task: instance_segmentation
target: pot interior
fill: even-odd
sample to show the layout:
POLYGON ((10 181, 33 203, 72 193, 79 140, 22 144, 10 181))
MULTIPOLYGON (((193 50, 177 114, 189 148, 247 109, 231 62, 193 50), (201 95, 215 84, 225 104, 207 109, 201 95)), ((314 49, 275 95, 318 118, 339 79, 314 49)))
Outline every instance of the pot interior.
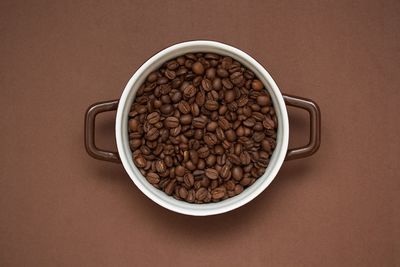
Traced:
POLYGON ((132 77, 126 86, 120 99, 116 121, 116 137, 118 150, 122 162, 127 172, 133 181, 139 188, 144 193, 151 199, 160 205, 166 208, 182 214, 202 216, 222 213, 239 207, 247 203, 261 193, 273 180, 280 168, 284 160, 287 150, 289 134, 287 110, 281 93, 275 82, 265 69, 258 62, 242 51, 233 47, 218 42, 206 41, 192 41, 174 45, 163 50, 152 57, 141 66, 132 77), (187 203, 183 201, 177 200, 152 186, 139 171, 133 162, 132 157, 132 153, 129 146, 128 125, 128 114, 136 93, 140 86, 151 72, 157 70, 163 63, 186 53, 197 53, 195 52, 214 53, 231 57, 241 63, 253 72, 264 84, 270 95, 277 115, 278 123, 276 146, 269 163, 263 176, 257 179, 255 183, 236 196, 221 201, 216 203, 198 204, 187 203))

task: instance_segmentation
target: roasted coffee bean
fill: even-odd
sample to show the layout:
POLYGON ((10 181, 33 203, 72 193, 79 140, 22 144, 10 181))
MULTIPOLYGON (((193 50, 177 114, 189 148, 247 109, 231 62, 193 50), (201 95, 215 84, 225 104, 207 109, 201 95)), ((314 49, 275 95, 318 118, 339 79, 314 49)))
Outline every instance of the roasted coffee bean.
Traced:
POLYGON ((204 68, 203 64, 199 62, 195 62, 192 66, 192 70, 195 74, 200 75, 204 73, 204 68))
POLYGON ((178 166, 176 166, 175 169, 175 175, 183 177, 181 176, 185 176, 184 175, 186 171, 185 167, 184 167, 180 165, 178 166))
POLYGON ((218 102, 214 100, 207 100, 204 105, 206 109, 207 109, 211 111, 213 111, 218 110, 219 106, 218 102))
POLYGON ((229 75, 228 71, 222 68, 218 68, 216 72, 219 77, 224 78, 228 77, 229 75))
POLYGON ((200 115, 200 111, 199 106, 195 103, 194 102, 191 106, 191 110, 190 111, 194 118, 195 117, 196 117, 200 115))
POLYGON ((136 166, 140 168, 144 168, 145 167, 147 163, 146 159, 142 156, 140 155, 136 155, 138 156, 134 157, 134 162, 136 166))
POLYGON ((221 116, 218 122, 219 128, 220 126, 222 130, 227 130, 231 128, 232 126, 232 125, 226 118, 222 117, 221 116))
POLYGON ((159 136, 159 131, 158 129, 153 127, 154 128, 152 128, 146 133, 145 138, 148 140, 152 141, 156 140, 159 136))
MULTIPOLYGON (((206 77, 210 80, 214 80, 214 79, 216 75, 216 69, 214 68, 211 68, 207 69, 206 73, 206 77)), ((204 89, 204 86, 203 87, 204 89)))
POLYGON ((186 87, 183 92, 184 97, 188 98, 188 99, 196 95, 197 91, 196 87, 193 85, 190 85, 186 86, 186 87))
POLYGON ((151 172, 147 174, 146 177, 147 181, 148 181, 152 184, 158 184, 160 182, 160 178, 159 175, 153 172, 151 172))
POLYGON ((150 113, 147 117, 147 121, 151 124, 157 124, 155 123, 159 122, 160 118, 160 114, 157 112, 154 112, 150 113))
POLYGON ((170 128, 175 128, 179 126, 179 119, 178 119, 175 117, 167 117, 164 121, 164 123, 165 127, 169 128, 172 129, 170 128))
POLYGON ((232 175, 233 179, 237 180, 238 181, 242 179, 243 177, 243 172, 242 168, 238 166, 234 166, 232 169, 232 175))
POLYGON ((235 100, 236 96, 235 91, 233 90, 226 90, 225 93, 224 99, 226 103, 230 103, 235 100))
POLYGON ((200 201, 201 201, 206 198, 207 194, 208 194, 208 190, 206 188, 202 187, 201 187, 196 191, 195 196, 195 198, 200 201))
POLYGON ((229 179, 231 176, 231 166, 227 164, 225 164, 222 168, 220 172, 221 177, 225 180, 229 179))
POLYGON ((222 186, 216 188, 211 191, 212 198, 216 200, 219 199, 223 198, 225 196, 226 192, 226 188, 222 186))
POLYGON ((197 204, 220 201, 238 194, 254 183, 264 173, 276 145, 278 121, 270 96, 259 79, 252 72, 232 58, 209 53, 189 53, 166 62, 161 68, 149 74, 144 83, 140 86, 128 115, 129 145, 132 151, 133 162, 150 184, 177 199, 197 204))
POLYGON ((244 151, 244 152, 240 154, 240 160, 242 165, 246 165, 250 164, 251 160, 250 154, 246 151, 244 151))
POLYGON ((170 181, 166 186, 164 190, 164 191, 167 195, 171 195, 173 192, 175 188, 176 184, 176 180, 174 179, 170 181))
POLYGON ((214 180, 218 179, 219 175, 218 171, 214 169, 210 168, 209 168, 205 170, 205 173, 206 177, 207 177, 212 180, 214 180))
POLYGON ((215 131, 218 127, 218 123, 214 121, 212 121, 208 123, 207 126, 207 131, 211 132, 215 132, 215 131))
POLYGON ((223 141, 225 140, 225 134, 223 130, 221 130, 223 129, 218 127, 216 130, 216 135, 218 139, 218 140, 223 141))
POLYGON ((233 88, 233 84, 232 83, 229 79, 225 78, 223 80, 222 78, 222 83, 223 87, 227 89, 231 89, 233 88))
POLYGON ((137 139, 133 139, 129 141, 130 146, 131 150, 134 150, 138 148, 142 145, 142 140, 138 138, 137 139))
POLYGON ((206 145, 213 146, 213 145, 217 144, 218 140, 216 135, 212 133, 206 133, 204 136, 204 142, 206 145))
POLYGON ((231 142, 234 142, 236 139, 237 138, 236 133, 234 130, 230 129, 226 131, 225 134, 227 140, 231 142))
POLYGON ((212 83, 212 87, 216 90, 221 90, 222 88, 222 80, 219 78, 215 78, 212 83))
POLYGON ((253 90, 257 91, 261 91, 264 87, 261 81, 257 80, 254 80, 251 85, 253 90))
POLYGON ((208 147, 206 146, 199 148, 197 152, 198 152, 198 156, 201 158, 207 158, 209 156, 210 152, 208 147))
POLYGON ((240 165, 241 163, 240 157, 234 154, 229 154, 229 156, 227 157, 230 162, 236 165, 240 165))
POLYGON ((234 191, 236 195, 241 193, 242 191, 243 193, 243 186, 239 184, 238 184, 236 185, 235 186, 234 191))
POLYGON ((139 123, 140 124, 138 120, 134 119, 130 119, 129 122, 129 129, 133 132, 138 131, 139 127, 139 123))
POLYGON ((233 73, 230 76, 230 78, 233 84, 238 85, 244 81, 244 78, 242 73, 238 71, 233 73))
POLYGON ((270 100, 269 96, 265 95, 261 95, 257 97, 257 104, 259 104, 261 106, 265 106, 269 105, 270 101, 270 100))
POLYGON ((269 130, 274 129, 275 127, 275 122, 271 119, 268 117, 266 117, 264 121, 262 123, 264 128, 265 128, 269 130))
POLYGON ((208 121, 206 117, 196 117, 195 119, 194 117, 192 124, 194 128, 202 129, 205 128, 206 125, 208 121))
POLYGON ((162 173, 166 171, 166 165, 163 160, 157 160, 155 164, 155 167, 158 173, 162 173))
POLYGON ((190 114, 185 114, 181 116, 180 119, 180 123, 183 125, 188 125, 192 123, 192 115, 190 114))

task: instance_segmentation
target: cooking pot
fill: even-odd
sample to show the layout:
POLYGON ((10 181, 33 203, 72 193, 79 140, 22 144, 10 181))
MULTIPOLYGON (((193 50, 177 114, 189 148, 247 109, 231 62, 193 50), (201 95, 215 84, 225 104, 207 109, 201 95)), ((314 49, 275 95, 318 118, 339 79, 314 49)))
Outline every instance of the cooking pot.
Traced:
POLYGON ((127 84, 119 100, 106 101, 93 104, 88 109, 85 115, 85 146, 89 155, 97 159, 114 162, 121 162, 131 179, 140 190, 153 201, 167 209, 184 214, 198 216, 204 216, 218 214, 230 211, 244 205, 264 191, 276 176, 284 161, 307 157, 313 154, 318 150, 320 143, 320 111, 317 104, 312 100, 295 96, 283 95, 267 70, 248 54, 234 47, 216 41, 191 41, 173 45, 159 52, 146 61, 133 75, 127 84), (278 121, 276 145, 265 172, 255 183, 236 196, 214 203, 201 204, 189 203, 177 200, 152 186, 139 171, 132 159, 132 152, 129 145, 128 126, 128 114, 138 89, 150 73, 156 70, 164 63, 183 54, 200 52, 218 54, 231 57, 250 69, 263 83, 271 98, 278 121), (302 147, 288 149, 289 133, 289 123, 286 105, 304 109, 308 112, 310 119, 309 143, 302 147), (95 143, 95 118, 98 113, 117 110, 115 126, 115 132, 117 148, 117 152, 106 151, 97 147, 95 143))

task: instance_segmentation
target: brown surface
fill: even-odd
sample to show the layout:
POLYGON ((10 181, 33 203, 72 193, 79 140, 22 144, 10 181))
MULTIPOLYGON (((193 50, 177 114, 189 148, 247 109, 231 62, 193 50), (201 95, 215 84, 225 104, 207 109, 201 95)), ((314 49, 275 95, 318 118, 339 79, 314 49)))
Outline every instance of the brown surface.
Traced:
MULTIPOLYGON (((0 197, 0 266, 334 266, 400 266, 399 202, 400 198, 399 168, 400 36, 400 3, 396 1, 309 1, 248 1, 167 1, 151 2, 75 1, 45 1, 0 1, 0 116, 1 120, 0 197), (83 144, 83 116, 86 108, 94 102, 118 98, 127 81, 140 64, 156 52, 174 43, 191 39, 211 39, 229 43, 249 53, 269 70, 283 92, 311 98, 320 104, 322 115, 322 146, 312 158, 287 162, 271 186, 250 204, 224 215, 205 218, 189 217, 172 213, 151 202, 133 184, 120 165, 94 160, 86 154, 83 144)), ((302 112, 291 110, 291 144, 300 144, 306 139, 307 119, 302 112)), ((113 148, 113 114, 101 115, 98 129, 100 142, 104 147, 113 148)))

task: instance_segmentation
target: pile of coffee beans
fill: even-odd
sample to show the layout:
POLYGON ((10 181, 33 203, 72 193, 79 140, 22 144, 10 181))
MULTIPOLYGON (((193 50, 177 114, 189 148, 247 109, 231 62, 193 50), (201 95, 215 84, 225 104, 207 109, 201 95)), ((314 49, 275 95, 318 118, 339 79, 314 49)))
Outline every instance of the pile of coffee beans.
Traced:
POLYGON ((263 175, 276 144, 277 119, 270 97, 263 84, 254 73, 230 57, 207 53, 184 54, 165 63, 156 71, 149 74, 146 80, 139 88, 129 114, 129 137, 134 163, 150 184, 177 199, 193 203, 202 203, 217 202, 239 194, 263 175))

